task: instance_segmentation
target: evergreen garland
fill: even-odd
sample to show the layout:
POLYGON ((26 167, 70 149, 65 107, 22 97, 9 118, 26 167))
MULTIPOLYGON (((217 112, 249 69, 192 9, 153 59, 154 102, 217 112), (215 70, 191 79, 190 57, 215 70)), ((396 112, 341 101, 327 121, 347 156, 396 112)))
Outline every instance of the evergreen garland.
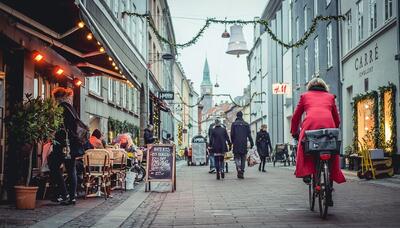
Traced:
POLYGON ((359 143, 358 134, 358 106, 359 102, 364 100, 367 99, 372 99, 373 101, 373 107, 374 129, 372 130, 374 137, 374 145, 377 146, 379 145, 379 136, 378 119, 379 115, 378 102, 378 92, 376 91, 372 91, 365 94, 360 94, 353 98, 353 132, 354 136, 353 141, 353 147, 357 152, 358 150, 358 141, 359 143))
MULTIPOLYGON (((139 131, 140 131, 139 127, 126 121, 123 122, 112 118, 113 117, 109 117, 108 122, 108 131, 113 131, 115 136, 122 133, 130 133, 133 137, 134 135, 133 141, 136 143, 138 143, 139 137, 139 131)), ((109 139, 110 141, 113 139, 109 139)))
POLYGON ((317 16, 313 19, 310 27, 303 35, 299 40, 293 43, 286 43, 278 38, 276 34, 271 30, 269 26, 268 21, 260 19, 258 20, 221 20, 213 18, 207 18, 204 25, 202 27, 192 39, 184 43, 180 44, 175 43, 162 36, 158 31, 154 23, 150 14, 141 14, 133 12, 123 11, 122 15, 134 16, 138 17, 143 18, 147 21, 150 27, 155 34, 157 38, 161 41, 170 45, 177 48, 185 48, 196 44, 207 28, 212 24, 225 24, 223 25, 232 24, 246 25, 253 24, 253 25, 260 24, 265 27, 267 33, 270 35, 271 39, 275 41, 287 49, 292 48, 297 48, 305 44, 307 40, 316 30, 319 21, 329 21, 333 20, 337 21, 341 20, 345 20, 345 17, 341 15, 335 16, 323 16, 321 15, 317 16))
POLYGON ((397 151, 397 147, 396 142, 397 139, 396 122, 395 97, 396 97, 396 87, 393 83, 389 82, 389 85, 380 87, 378 89, 380 93, 380 127, 379 138, 380 144, 379 146, 384 149, 389 150, 385 152, 388 152, 393 153, 397 151), (390 115, 391 121, 389 122, 391 133, 391 137, 388 142, 386 142, 385 135, 385 102, 384 104, 385 93, 390 93, 390 98, 387 105, 389 106, 390 110, 390 115))

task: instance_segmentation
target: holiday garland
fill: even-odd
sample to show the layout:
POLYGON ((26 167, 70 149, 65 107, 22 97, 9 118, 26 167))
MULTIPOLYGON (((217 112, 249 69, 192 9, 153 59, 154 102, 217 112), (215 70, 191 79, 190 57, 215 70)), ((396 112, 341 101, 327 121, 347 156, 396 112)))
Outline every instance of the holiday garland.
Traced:
POLYGON ((374 128, 375 129, 371 130, 373 135, 374 135, 374 144, 375 146, 379 145, 379 139, 378 118, 378 114, 379 116, 378 107, 378 93, 377 91, 373 91, 365 94, 360 94, 353 98, 353 130, 354 136, 353 143, 353 147, 357 152, 358 150, 359 139, 358 136, 358 104, 362 101, 367 99, 371 99, 373 102, 373 112, 374 124, 374 128))
MULTIPOLYGON (((112 118, 113 117, 109 117, 108 122, 108 131, 112 131, 116 135, 124 133, 128 133, 132 134, 134 142, 137 144, 138 144, 139 140, 139 127, 138 127, 133 124, 129 123, 126 121, 123 122, 112 118)), ((111 141, 112 141, 112 139, 108 139, 111 141)))
POLYGON ((378 89, 380 92, 380 127, 379 138, 380 144, 379 146, 384 149, 388 150, 387 152, 393 152, 397 151, 396 140, 397 139, 396 122, 395 100, 396 94, 396 87, 393 83, 389 82, 389 85, 380 87, 378 89), (390 94, 390 99, 388 100, 388 104, 387 104, 390 109, 390 122, 388 123, 390 127, 391 135, 390 139, 386 142, 385 131, 385 96, 386 92, 390 94))
POLYGON ((271 30, 269 26, 268 21, 262 19, 256 20, 221 20, 213 18, 207 18, 205 23, 193 38, 185 43, 179 44, 172 42, 166 38, 161 35, 158 31, 154 23, 150 14, 142 14, 131 12, 125 11, 121 13, 124 15, 140 17, 145 19, 156 36, 159 40, 172 46, 178 48, 185 48, 193 45, 197 43, 197 42, 203 34, 206 29, 212 24, 225 24, 223 25, 232 24, 244 25, 253 24, 253 25, 260 24, 265 27, 267 33, 270 35, 271 39, 288 49, 290 48, 303 46, 307 40, 316 30, 319 21, 329 21, 334 20, 336 21, 341 20, 345 20, 345 17, 341 15, 335 16, 323 16, 321 15, 317 16, 313 19, 310 27, 303 35, 299 40, 293 43, 286 43, 279 39, 275 33, 271 30))

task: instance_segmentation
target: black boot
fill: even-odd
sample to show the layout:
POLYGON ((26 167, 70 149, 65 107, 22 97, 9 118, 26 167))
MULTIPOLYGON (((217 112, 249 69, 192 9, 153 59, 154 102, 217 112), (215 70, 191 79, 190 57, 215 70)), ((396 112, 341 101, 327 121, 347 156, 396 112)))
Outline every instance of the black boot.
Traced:
POLYGON ((216 179, 219 180, 220 180, 220 172, 217 172, 216 175, 216 179))
POLYGON ((221 172, 221 177, 223 180, 225 176, 224 173, 225 172, 221 172))
POLYGON ((261 171, 261 164, 260 162, 259 169, 257 170, 261 171))
POLYGON ((243 171, 239 171, 238 174, 238 178, 240 179, 244 179, 243 171))

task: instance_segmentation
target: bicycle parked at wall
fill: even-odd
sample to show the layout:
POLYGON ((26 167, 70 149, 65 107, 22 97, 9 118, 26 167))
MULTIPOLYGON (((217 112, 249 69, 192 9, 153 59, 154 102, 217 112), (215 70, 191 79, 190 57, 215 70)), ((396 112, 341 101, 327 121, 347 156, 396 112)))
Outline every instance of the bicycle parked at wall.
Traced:
POLYGON ((339 150, 341 141, 339 135, 341 130, 334 128, 330 128, 326 129, 305 131, 306 139, 302 142, 303 144, 304 152, 313 156, 314 156, 316 167, 316 174, 311 176, 311 181, 309 185, 309 202, 310 210, 314 212, 315 200, 318 198, 319 213, 321 218, 326 218, 328 213, 329 206, 333 206, 332 192, 333 188, 333 182, 331 181, 330 168, 333 156, 339 154, 339 150))

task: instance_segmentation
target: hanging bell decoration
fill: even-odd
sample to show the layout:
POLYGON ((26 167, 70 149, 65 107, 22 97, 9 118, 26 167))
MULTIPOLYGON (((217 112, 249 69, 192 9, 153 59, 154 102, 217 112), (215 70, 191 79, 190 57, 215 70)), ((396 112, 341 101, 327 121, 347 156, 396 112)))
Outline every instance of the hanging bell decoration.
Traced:
POLYGON ((230 40, 228 44, 228 48, 226 52, 228 54, 235 55, 238 57, 243 54, 245 54, 249 53, 249 50, 247 48, 247 44, 244 38, 242 27, 241 25, 234 25, 230 27, 231 35, 230 40))
POLYGON ((225 31, 222 33, 221 37, 224 38, 230 38, 230 36, 229 31, 228 33, 225 27, 225 31))

